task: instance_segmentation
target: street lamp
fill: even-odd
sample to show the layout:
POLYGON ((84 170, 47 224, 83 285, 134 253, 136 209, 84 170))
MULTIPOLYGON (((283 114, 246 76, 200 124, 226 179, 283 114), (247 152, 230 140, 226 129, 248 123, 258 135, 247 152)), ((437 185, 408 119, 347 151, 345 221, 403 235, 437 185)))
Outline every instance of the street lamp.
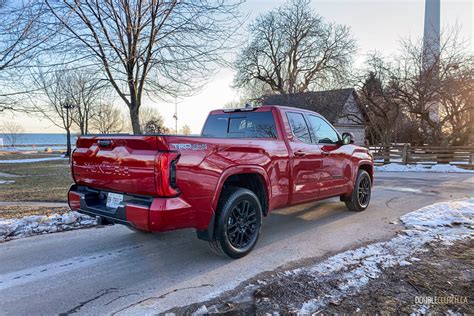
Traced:
POLYGON ((61 107, 66 110, 66 123, 67 129, 66 127, 67 141, 67 146, 66 157, 70 157, 71 152, 70 127, 71 126, 70 121, 70 111, 76 106, 69 100, 64 101, 66 102, 61 103, 61 107))

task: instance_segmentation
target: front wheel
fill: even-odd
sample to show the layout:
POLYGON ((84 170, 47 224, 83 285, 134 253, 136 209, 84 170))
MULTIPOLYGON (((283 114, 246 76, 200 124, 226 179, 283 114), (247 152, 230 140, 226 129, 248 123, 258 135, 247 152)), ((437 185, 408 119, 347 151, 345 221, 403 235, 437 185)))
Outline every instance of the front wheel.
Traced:
POLYGON ((250 253, 256 244, 260 233, 262 218, 262 208, 258 197, 249 189, 232 187, 227 189, 223 194, 217 214, 215 234, 215 239, 209 242, 211 248, 215 253, 235 259, 240 258, 250 253))
POLYGON ((365 210, 368 206, 370 202, 371 194, 371 186, 372 184, 370 176, 367 171, 363 170, 359 170, 357 176, 354 186, 353 190, 350 196, 344 199, 344 201, 348 209, 352 211, 361 211, 365 210))

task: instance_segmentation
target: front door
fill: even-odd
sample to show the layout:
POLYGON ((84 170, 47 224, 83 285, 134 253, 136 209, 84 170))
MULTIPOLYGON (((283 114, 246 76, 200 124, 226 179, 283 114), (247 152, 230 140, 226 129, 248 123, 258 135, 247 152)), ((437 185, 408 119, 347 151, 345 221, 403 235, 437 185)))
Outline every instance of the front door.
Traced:
POLYGON ((320 197, 326 197, 339 195, 346 192, 348 180, 345 174, 346 170, 345 169, 347 157, 347 153, 341 148, 340 137, 336 130, 324 119, 316 115, 309 114, 307 117, 313 132, 313 134, 321 151, 323 162, 320 180, 321 184, 320 197))
POLYGON ((322 160, 321 152, 318 146, 312 143, 311 135, 308 124, 303 114, 289 111, 285 115, 291 130, 288 136, 289 140, 292 174, 291 178, 292 191, 292 195, 289 202, 293 204, 312 201, 318 198, 320 185, 319 180, 323 161, 322 160))

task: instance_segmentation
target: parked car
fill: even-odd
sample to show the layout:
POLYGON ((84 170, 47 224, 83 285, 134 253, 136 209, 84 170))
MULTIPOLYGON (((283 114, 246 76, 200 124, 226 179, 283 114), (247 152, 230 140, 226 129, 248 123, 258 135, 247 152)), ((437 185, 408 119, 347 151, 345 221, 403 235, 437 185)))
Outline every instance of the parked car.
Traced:
POLYGON ((123 135, 96 135, 79 137, 73 154, 71 166, 74 183, 67 194, 71 210, 98 217, 103 224, 117 223, 126 225, 135 230, 147 232, 160 232, 186 228, 196 228, 198 238, 208 241, 215 252, 233 258, 239 258, 248 254, 255 246, 259 237, 263 217, 280 208, 338 196, 352 211, 362 211, 369 206, 373 181, 373 158, 367 149, 353 145, 353 136, 349 133, 340 134, 319 114, 306 110, 277 106, 261 106, 263 107, 213 111, 209 114, 200 136, 150 135, 135 136, 123 135))

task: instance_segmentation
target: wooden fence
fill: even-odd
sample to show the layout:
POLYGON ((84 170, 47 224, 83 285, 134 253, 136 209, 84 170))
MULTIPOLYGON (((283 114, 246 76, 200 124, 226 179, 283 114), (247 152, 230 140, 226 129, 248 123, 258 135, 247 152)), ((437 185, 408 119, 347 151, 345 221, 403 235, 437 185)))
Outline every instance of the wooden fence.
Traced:
POLYGON ((403 145, 379 146, 369 147, 373 155, 376 162, 385 164, 389 163, 412 164, 449 164, 467 168, 474 169, 474 146, 427 146, 413 147, 408 144, 401 144, 403 145))

